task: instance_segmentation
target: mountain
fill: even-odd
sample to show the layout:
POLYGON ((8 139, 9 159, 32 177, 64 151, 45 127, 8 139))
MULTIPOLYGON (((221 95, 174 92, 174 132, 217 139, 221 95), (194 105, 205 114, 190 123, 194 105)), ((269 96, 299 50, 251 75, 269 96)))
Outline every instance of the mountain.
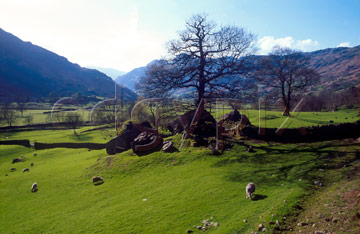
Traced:
MULTIPOLYGON (((111 78, 96 70, 81 67, 78 65, 70 62, 65 58, 38 46, 34 45, 30 42, 25 42, 11 34, 0 29, 0 101, 9 101, 14 100, 19 97, 27 97, 34 100, 52 95, 58 97, 70 96, 76 93, 85 96, 90 96, 113 97, 115 84, 111 78)), ((124 100, 135 100, 138 96, 133 92, 125 87, 124 92, 124 100)))
POLYGON ((321 77, 321 82, 317 88, 320 91, 338 91, 345 90, 351 87, 360 85, 360 45, 355 47, 346 47, 332 48, 305 53, 311 57, 311 66, 318 71, 321 77))
POLYGON ((110 77, 114 80, 119 76, 126 74, 126 72, 121 71, 111 68, 106 68, 93 66, 89 66, 86 68, 95 69, 105 74, 110 77))
POLYGON ((124 86, 134 91, 135 91, 135 85, 140 79, 140 78, 144 76, 147 69, 148 64, 147 66, 136 68, 129 72, 123 75, 119 76, 115 79, 115 82, 124 86))

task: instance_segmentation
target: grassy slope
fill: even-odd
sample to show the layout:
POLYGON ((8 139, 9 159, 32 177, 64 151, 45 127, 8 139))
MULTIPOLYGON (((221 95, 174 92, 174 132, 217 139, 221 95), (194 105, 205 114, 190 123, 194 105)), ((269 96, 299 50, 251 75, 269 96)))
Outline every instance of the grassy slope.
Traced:
MULTIPOLYGON (((158 152, 142 157, 135 156, 128 151, 106 160, 105 150, 90 151, 83 149, 54 149, 37 151, 38 156, 33 156, 34 150, 16 146, 0 146, 0 210, 1 216, 0 225, 5 233, 183 233, 188 229, 194 230, 193 225, 201 225, 200 221, 214 216, 220 227, 209 229, 210 233, 243 233, 254 231, 260 222, 279 219, 292 210, 300 199, 311 192, 314 180, 322 180, 323 172, 319 172, 318 168, 323 168, 330 173, 341 162, 352 160, 360 149, 359 143, 333 141, 321 143, 296 145, 270 145, 251 142, 245 142, 255 146, 256 153, 246 153, 246 145, 236 144, 234 148, 217 157, 211 156, 208 149, 183 148, 179 152, 170 154, 158 152), (244 189, 246 184, 251 181, 257 185, 255 201, 246 200, 244 189), (90 179, 94 175, 101 175, 105 180, 105 184, 98 186, 93 186, 90 179), (27 161, 11 165, 11 160, 22 153, 27 161), (31 184, 36 181, 39 185, 39 192, 30 193, 31 184), (36 165, 27 173, 22 173, 22 169, 30 166, 31 161, 36 165), (18 171, 10 172, 10 167, 16 167, 18 171), (243 219, 247 219, 248 223, 242 223, 243 219)), ((179 136, 172 139, 179 145, 179 136)), ((47 138, 62 139, 55 135, 47 138)), ((335 181, 340 177, 332 176, 335 181)))

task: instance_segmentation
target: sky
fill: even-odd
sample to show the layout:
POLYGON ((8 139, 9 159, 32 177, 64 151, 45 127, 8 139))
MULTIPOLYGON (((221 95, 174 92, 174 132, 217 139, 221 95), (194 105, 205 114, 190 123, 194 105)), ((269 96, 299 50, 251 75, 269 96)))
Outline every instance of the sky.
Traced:
POLYGON ((18 37, 56 53, 81 66, 93 66, 111 68, 127 72, 137 67, 144 66, 153 60, 166 55, 166 42, 171 39, 176 39, 179 31, 185 29, 185 20, 198 13, 207 13, 209 19, 215 22, 220 26, 232 25, 244 28, 257 36, 258 54, 268 54, 275 45, 284 46, 303 51, 310 51, 341 46, 352 47, 360 44, 360 0, 202 0, 0 0, 0 28, 18 37))

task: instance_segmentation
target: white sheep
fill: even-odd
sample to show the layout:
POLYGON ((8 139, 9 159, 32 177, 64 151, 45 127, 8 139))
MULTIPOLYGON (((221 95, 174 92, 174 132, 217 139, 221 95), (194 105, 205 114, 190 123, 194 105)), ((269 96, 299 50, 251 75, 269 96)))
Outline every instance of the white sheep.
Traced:
POLYGON ((255 184, 253 183, 249 183, 246 187, 246 196, 247 200, 248 198, 252 199, 253 194, 255 191, 255 184))
POLYGON ((38 185, 35 181, 35 184, 34 182, 31 188, 31 192, 36 192, 38 189, 38 185))

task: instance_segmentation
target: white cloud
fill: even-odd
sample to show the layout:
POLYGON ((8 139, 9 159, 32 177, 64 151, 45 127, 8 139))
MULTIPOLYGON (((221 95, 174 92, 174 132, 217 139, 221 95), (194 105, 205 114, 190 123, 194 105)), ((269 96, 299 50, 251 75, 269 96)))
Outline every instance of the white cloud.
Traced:
POLYGON ((261 54, 267 54, 271 52, 274 46, 287 47, 293 49, 304 51, 310 51, 315 49, 319 46, 319 42, 318 41, 314 41, 311 39, 300 40, 296 40, 293 38, 289 36, 282 38, 275 38, 271 36, 264 36, 258 40, 257 47, 258 45, 259 49, 258 53, 261 54))
POLYGON ((337 47, 351 47, 350 42, 344 42, 342 44, 341 42, 338 46, 337 44, 337 47))

